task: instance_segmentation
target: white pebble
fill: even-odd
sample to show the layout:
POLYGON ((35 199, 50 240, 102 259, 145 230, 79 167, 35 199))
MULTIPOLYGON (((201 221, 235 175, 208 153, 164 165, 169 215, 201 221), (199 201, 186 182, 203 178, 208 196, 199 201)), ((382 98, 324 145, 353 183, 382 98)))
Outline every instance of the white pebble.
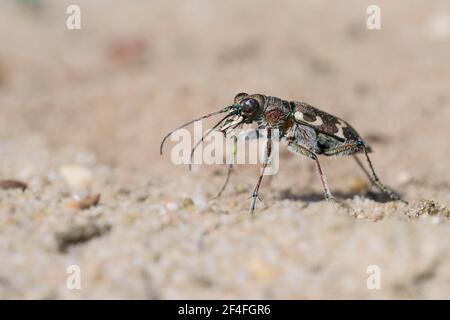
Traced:
POLYGON ((68 186, 75 188, 84 188, 88 186, 92 181, 94 177, 92 171, 85 167, 77 165, 67 165, 60 167, 59 172, 68 186))

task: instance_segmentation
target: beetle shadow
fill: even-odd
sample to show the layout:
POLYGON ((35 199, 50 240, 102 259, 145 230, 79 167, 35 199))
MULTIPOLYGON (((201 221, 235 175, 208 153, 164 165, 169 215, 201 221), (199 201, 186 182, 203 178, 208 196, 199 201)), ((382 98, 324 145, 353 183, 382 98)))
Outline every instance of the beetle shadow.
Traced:
MULTIPOLYGON (((367 191, 362 193, 354 192, 341 192, 333 192, 334 197, 338 199, 345 199, 343 200, 352 199, 358 195, 362 197, 367 198, 376 202, 381 203, 385 203, 393 201, 389 196, 382 192, 367 191)), ((289 189, 287 189, 280 192, 278 196, 278 200, 291 200, 295 201, 316 202, 324 201, 325 199, 324 193, 318 192, 312 192, 301 194, 296 194, 292 193, 289 189)), ((394 193, 397 195, 399 193, 394 193)))

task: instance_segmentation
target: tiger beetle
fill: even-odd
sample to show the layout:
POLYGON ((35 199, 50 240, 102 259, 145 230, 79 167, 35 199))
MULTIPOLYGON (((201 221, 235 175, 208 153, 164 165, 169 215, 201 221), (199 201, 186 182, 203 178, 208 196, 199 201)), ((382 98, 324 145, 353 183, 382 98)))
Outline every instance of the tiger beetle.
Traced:
MULTIPOLYGON (((192 149, 191 158, 197 146, 214 130, 219 130, 225 134, 230 131, 245 124, 256 123, 258 129, 265 130, 267 137, 265 153, 266 159, 270 159, 272 150, 272 141, 271 136, 274 129, 278 130, 281 139, 287 144, 288 150, 296 154, 308 157, 315 161, 324 191, 325 199, 332 202, 336 207, 337 201, 331 193, 317 155, 336 156, 352 155, 358 165, 369 179, 378 189, 392 200, 396 200, 407 203, 382 183, 375 172, 369 154, 371 150, 352 126, 344 120, 320 110, 304 102, 288 101, 275 97, 257 94, 238 93, 234 99, 234 104, 186 123, 172 131, 163 138, 160 147, 160 153, 162 154, 164 142, 173 132, 200 120, 205 119, 218 114, 227 113, 222 119, 207 132, 203 136, 192 149), (363 153, 370 169, 370 173, 355 154, 363 153)), ((261 184, 268 161, 264 161, 261 172, 252 195, 250 211, 254 212, 261 184)), ((229 163, 226 180, 217 196, 221 194, 228 182, 233 166, 229 163)))

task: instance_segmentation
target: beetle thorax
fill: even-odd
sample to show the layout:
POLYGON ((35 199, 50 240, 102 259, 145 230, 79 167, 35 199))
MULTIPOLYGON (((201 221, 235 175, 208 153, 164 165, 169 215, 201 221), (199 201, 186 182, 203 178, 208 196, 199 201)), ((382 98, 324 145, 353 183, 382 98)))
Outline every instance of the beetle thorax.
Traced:
POLYGON ((264 115, 263 119, 267 127, 276 128, 283 127, 291 110, 288 102, 284 100, 280 99, 276 97, 270 97, 270 96, 266 98, 264 109, 264 115))

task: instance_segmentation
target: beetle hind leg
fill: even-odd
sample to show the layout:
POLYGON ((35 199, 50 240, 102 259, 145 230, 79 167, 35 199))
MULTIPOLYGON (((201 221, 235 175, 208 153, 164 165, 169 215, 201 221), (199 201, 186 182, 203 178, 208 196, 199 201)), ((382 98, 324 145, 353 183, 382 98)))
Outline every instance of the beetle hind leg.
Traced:
MULTIPOLYGON (((400 201, 406 204, 408 204, 408 202, 404 200, 393 192, 393 191, 382 183, 376 174, 366 148, 364 146, 364 154, 368 164, 371 171, 371 175, 369 175, 369 178, 372 182, 378 189, 384 193, 392 200, 396 201, 400 201)), ((363 169, 362 164, 356 156, 354 156, 358 165, 363 169)), ((368 171, 364 170, 362 171, 366 172, 368 171)))
POLYGON ((403 202, 407 204, 407 202, 402 199, 398 196, 389 188, 382 183, 375 172, 372 163, 368 154, 372 150, 364 144, 361 140, 359 140, 352 143, 342 145, 324 152, 324 155, 330 156, 334 156, 353 155, 353 157, 361 169, 372 183, 374 185, 382 192, 388 196, 391 200, 403 202), (364 153, 365 157, 370 169, 370 173, 366 169, 358 158, 357 159, 356 153, 360 153, 364 153))

